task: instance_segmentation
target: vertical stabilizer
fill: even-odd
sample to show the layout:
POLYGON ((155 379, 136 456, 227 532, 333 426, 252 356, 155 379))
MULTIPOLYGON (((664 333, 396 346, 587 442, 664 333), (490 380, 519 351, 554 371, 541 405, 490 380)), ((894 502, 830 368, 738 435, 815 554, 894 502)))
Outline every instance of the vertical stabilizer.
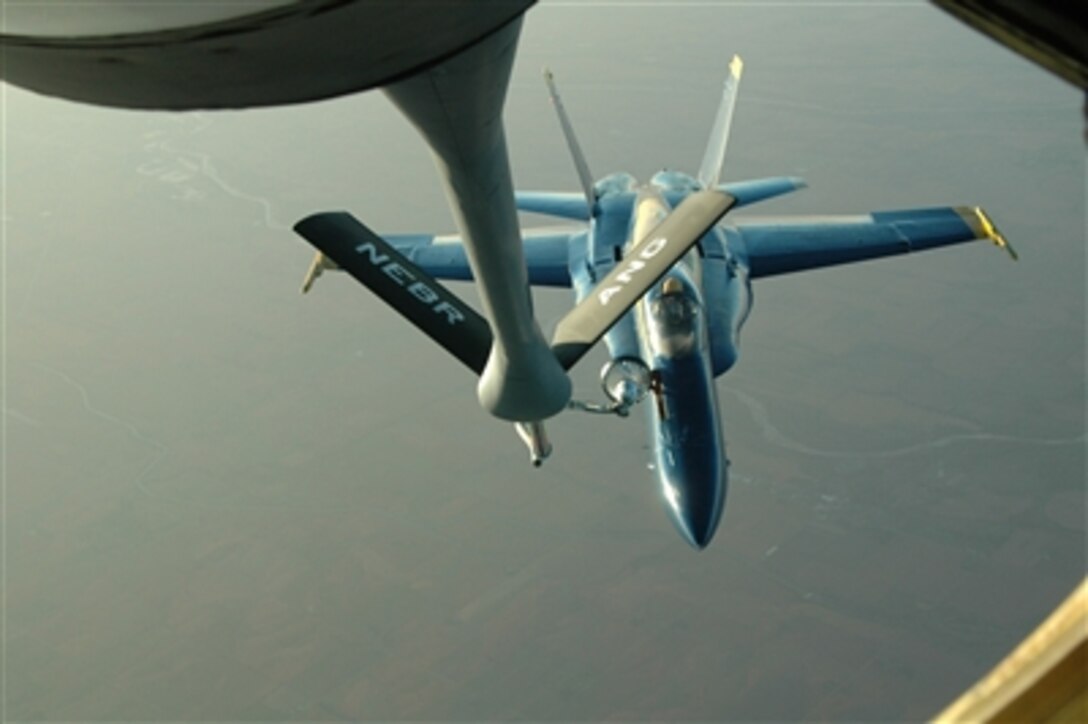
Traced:
POLYGON ((575 135, 573 128, 557 90, 552 72, 546 67, 543 72, 544 78, 548 88, 550 98, 558 116, 562 130, 577 171, 591 216, 595 207, 596 198, 593 179, 582 151, 575 135))
POLYGON ((698 179, 704 189, 712 189, 719 183, 729 134, 736 103, 737 91, 743 67, 743 63, 740 57, 735 54, 729 66, 729 72, 724 84, 722 97, 698 174, 698 179))

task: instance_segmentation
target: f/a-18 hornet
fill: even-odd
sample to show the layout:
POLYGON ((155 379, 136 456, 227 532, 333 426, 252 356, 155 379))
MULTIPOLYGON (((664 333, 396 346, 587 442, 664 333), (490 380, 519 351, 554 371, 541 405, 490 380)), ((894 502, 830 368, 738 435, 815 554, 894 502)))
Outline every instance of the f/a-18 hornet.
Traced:
MULTIPOLYGON (((728 225, 717 223, 727 210, 800 189, 805 184, 798 178, 778 177, 731 183, 719 183, 743 63, 734 57, 698 175, 664 169, 643 184, 627 173, 614 173, 594 182, 550 73, 544 76, 582 187, 580 192, 518 192, 518 209, 586 223, 574 231, 522 230, 529 282, 533 285, 574 288, 578 304, 556 327, 550 348, 564 371, 571 368, 603 335, 610 357, 600 373, 606 403, 569 402, 571 408, 623 416, 645 399, 654 467, 667 512, 683 538, 698 550, 708 545, 724 512, 728 467, 714 381, 737 363, 739 334, 751 307, 751 281, 763 277, 929 249, 984 238, 1016 255, 980 207, 942 207, 728 225)), ((345 212, 309 216, 295 228, 319 250, 302 286, 306 292, 324 269, 344 269, 385 300, 477 374, 483 373, 492 349, 493 332, 484 318, 436 280, 473 280, 470 261, 459 236, 377 235, 345 212)), ((536 466, 552 451, 541 420, 514 420, 536 466)))

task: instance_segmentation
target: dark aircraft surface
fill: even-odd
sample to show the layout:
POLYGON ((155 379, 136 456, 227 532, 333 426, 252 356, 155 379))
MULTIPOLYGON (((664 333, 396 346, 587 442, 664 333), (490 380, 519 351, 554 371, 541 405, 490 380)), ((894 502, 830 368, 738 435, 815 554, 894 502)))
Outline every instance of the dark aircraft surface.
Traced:
POLYGON ((470 46, 520 17, 535 0, 271 0, 260 3, 217 3, 147 0, 137 3, 5 3, 5 32, 0 37, 4 55, 1 79, 43 94, 105 106, 152 109, 248 108, 318 100, 386 85, 433 65, 470 46))

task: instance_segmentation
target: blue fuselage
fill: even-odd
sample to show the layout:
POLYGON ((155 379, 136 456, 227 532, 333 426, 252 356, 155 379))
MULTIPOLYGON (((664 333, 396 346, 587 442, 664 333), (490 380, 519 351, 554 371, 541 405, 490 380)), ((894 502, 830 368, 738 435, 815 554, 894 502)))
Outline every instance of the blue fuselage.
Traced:
MULTIPOLYGON (((701 549, 711 540, 722 514, 729 475, 714 379, 736 361, 736 342, 749 308, 748 282, 743 265, 731 257, 724 234, 716 226, 641 299, 604 338, 613 360, 638 358, 651 370, 652 392, 646 403, 656 473, 667 510, 681 535, 693 546, 701 549)), ((597 184, 599 209, 586 236, 585 258, 574 255, 571 272, 580 299, 685 196, 697 188, 692 178, 675 172, 661 172, 645 187, 626 174, 615 174, 597 184)))

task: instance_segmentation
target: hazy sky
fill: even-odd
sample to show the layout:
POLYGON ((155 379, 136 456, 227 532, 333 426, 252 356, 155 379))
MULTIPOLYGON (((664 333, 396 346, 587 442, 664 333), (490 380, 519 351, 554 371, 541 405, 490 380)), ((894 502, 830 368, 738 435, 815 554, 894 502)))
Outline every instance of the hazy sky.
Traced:
MULTIPOLYGON (((760 216, 844 212, 981 203, 1022 255, 1018 264, 984 244, 758 282, 738 366, 718 383, 733 476, 725 516, 712 546, 696 554, 671 529, 649 470, 643 422, 564 414, 548 426, 557 451, 536 471, 512 431, 478 408, 470 375, 346 277, 326 275, 307 298, 297 292, 312 252, 289 227, 311 211, 346 208, 380 231, 452 231, 452 220, 425 146, 379 93, 290 108, 194 115, 119 111, 55 101, 2 85, 3 249, 4 716, 13 720, 565 719, 886 720, 928 718, 989 668, 1074 586, 1085 571, 1085 157, 1078 92, 922 2, 712 3, 543 2, 527 14, 505 117, 515 178, 522 188, 578 188, 539 73, 552 67, 594 174, 697 168, 731 54, 746 62, 724 177, 803 175, 811 188, 751 210, 760 216)), ((571 305, 567 292, 541 291, 536 304, 546 327, 571 305)), ((576 370, 577 394, 596 399, 599 350, 576 370)))

